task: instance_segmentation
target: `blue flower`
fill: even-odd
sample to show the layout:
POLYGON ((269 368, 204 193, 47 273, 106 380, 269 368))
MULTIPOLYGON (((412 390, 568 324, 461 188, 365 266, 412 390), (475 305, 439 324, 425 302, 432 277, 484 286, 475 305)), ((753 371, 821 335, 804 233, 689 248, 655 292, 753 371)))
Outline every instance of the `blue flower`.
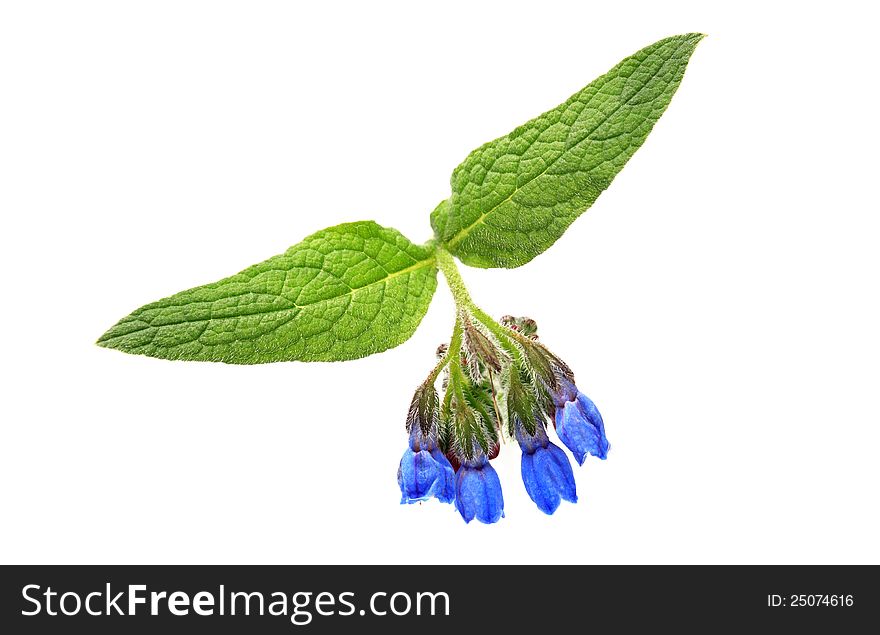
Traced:
POLYGON ((569 381, 562 379, 560 388, 555 395, 555 420, 556 432, 560 439, 571 452, 579 465, 583 465, 585 459, 588 454, 602 459, 606 458, 610 445, 605 435, 604 424, 601 415, 593 402, 569 381))
POLYGON ((467 523, 475 518, 481 522, 489 524, 497 522, 503 515, 503 499, 500 482, 497 474, 485 454, 480 454, 478 458, 464 461, 456 473, 455 486, 455 504, 456 508, 467 523))
POLYGON ((401 504, 411 504, 435 497, 442 502, 451 503, 455 497, 455 473, 449 461, 439 448, 433 438, 423 436, 416 426, 410 436, 410 447, 404 452, 398 471, 398 483, 401 490, 401 504))
POLYGON ((541 511, 549 515, 554 513, 563 499, 573 503, 577 502, 576 486, 571 466, 564 452, 560 448, 549 441, 543 422, 538 420, 534 434, 529 434, 519 422, 516 428, 516 437, 522 449, 521 470, 523 481, 528 494, 541 511))

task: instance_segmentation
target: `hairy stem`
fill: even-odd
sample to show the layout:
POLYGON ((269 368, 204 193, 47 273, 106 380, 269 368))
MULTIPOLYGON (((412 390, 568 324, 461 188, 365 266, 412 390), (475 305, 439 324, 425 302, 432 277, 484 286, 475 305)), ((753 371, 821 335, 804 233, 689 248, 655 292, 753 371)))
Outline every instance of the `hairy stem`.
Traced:
POLYGON ((459 320, 456 319, 448 349, 438 362, 427 378, 427 382, 431 383, 435 382, 440 373, 450 362, 452 351, 460 347, 462 328, 459 320))
MULTIPOLYGON (((496 337, 502 347, 518 361, 522 361, 522 352, 512 336, 512 332, 494 320, 473 302, 455 263, 453 256, 442 247, 437 247, 436 254, 437 266, 443 273, 452 294, 458 311, 466 311, 475 317, 496 337)), ((460 327, 458 318, 455 323, 460 333, 460 327)), ((451 342, 449 352, 455 348, 451 342)))
POLYGON ((436 262, 439 268, 443 273, 454 299, 456 306, 460 310, 469 308, 473 306, 473 302, 460 275, 452 255, 442 247, 438 247, 436 251, 436 262))
MULTIPOLYGON (((449 346, 444 356, 432 372, 431 376, 435 381, 437 376, 441 371, 454 357, 460 359, 460 353, 462 337, 462 327, 457 315, 449 346)), ((451 389, 446 391, 442 410, 447 412, 453 392, 451 389)), ((450 367, 449 383, 452 384, 455 364, 451 364, 450 367)))

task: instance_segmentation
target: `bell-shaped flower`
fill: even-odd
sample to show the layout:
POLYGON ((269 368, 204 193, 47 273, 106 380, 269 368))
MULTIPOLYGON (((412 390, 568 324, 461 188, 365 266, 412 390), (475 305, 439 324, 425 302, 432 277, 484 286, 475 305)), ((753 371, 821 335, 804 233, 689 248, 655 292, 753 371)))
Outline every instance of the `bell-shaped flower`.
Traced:
POLYGON ((401 504, 410 504, 434 498, 446 503, 451 503, 455 497, 455 473, 449 461, 439 448, 433 436, 425 437, 417 426, 413 426, 410 436, 409 446, 401 459, 398 471, 398 482, 401 492, 401 504))
POLYGON ((523 452, 521 460, 521 472, 526 491, 541 511, 549 515, 554 513, 563 499, 573 503, 578 502, 573 472, 568 459, 562 449, 550 442, 544 426, 544 421, 535 421, 535 430, 533 434, 529 433, 521 422, 517 421, 516 430, 516 437, 523 452))
POLYGON ((572 383, 562 377, 559 388, 554 395, 555 409, 555 426, 558 437, 572 453, 579 466, 583 464, 588 454, 605 460, 611 445, 606 438, 603 420, 595 404, 572 383))
POLYGON ((503 509, 504 505, 500 481, 496 471, 490 464, 485 454, 480 453, 475 459, 463 460, 455 476, 455 506, 463 518, 468 523, 475 518, 483 523, 496 523, 503 515, 503 509))

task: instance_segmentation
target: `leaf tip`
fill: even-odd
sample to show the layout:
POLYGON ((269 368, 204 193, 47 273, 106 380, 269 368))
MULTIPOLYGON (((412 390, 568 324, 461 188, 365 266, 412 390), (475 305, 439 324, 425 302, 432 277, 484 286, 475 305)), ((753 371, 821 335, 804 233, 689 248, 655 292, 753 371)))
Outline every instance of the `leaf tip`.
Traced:
POLYGON ((693 41, 693 45, 695 46, 701 42, 705 38, 709 36, 704 33, 697 32, 693 32, 687 34, 683 36, 684 39, 688 39, 693 41))
POLYGON ((108 336, 110 331, 108 330, 101 335, 94 343, 96 345, 101 347, 105 347, 105 348, 109 346, 108 341, 109 337, 108 336))
POLYGON ((98 347, 110 349, 119 349, 113 342, 113 327, 100 336, 94 343, 98 347))

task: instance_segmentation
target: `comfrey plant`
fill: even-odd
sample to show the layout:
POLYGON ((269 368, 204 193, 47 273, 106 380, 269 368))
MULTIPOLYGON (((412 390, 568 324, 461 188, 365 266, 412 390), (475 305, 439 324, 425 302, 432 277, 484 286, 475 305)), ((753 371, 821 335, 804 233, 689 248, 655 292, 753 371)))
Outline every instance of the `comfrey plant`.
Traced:
POLYGON ((250 364, 287 361, 342 361, 381 352, 407 341, 423 318, 436 287, 437 271, 442 271, 455 300, 456 312, 450 341, 438 350, 439 361, 416 391, 405 423, 409 441, 397 471, 403 504, 434 498, 454 505, 465 521, 497 522, 504 514, 501 484, 492 464, 504 439, 516 440, 522 450, 521 471, 527 493, 543 513, 552 514, 563 500, 577 502, 573 471, 565 452, 550 440, 549 424, 580 466, 589 454, 604 460, 610 448, 599 409, 578 387, 570 367, 538 340, 536 323, 528 318, 503 317, 497 322, 472 301, 454 261, 477 267, 520 267, 551 246, 598 197, 644 141, 679 86, 690 57, 703 35, 688 34, 666 38, 637 52, 555 108, 472 152, 451 174, 451 195, 430 214, 435 237, 418 246, 396 231, 366 220, 323 229, 281 254, 216 283, 194 288, 142 307, 121 320, 97 340, 100 346, 166 359, 250 364))

